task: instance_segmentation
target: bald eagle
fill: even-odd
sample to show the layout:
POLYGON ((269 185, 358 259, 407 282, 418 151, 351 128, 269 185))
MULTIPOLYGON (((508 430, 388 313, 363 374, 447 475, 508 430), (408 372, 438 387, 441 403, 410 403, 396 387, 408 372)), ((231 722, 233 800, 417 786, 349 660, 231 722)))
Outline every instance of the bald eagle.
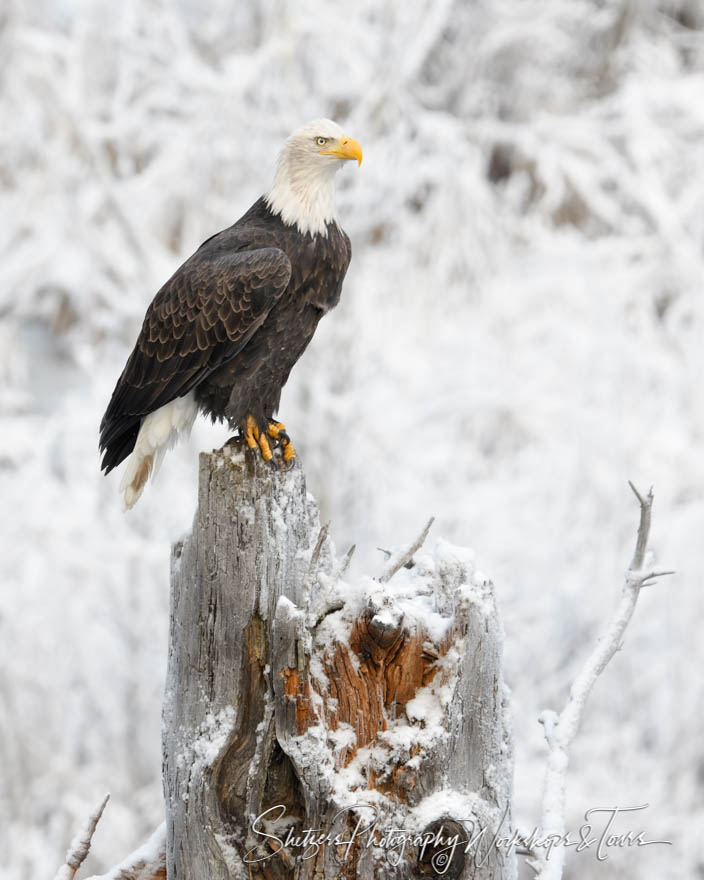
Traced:
POLYGON ((334 174, 348 160, 362 161, 362 147, 331 120, 321 119, 304 126, 286 140, 279 155, 272 187, 235 224, 206 240, 160 289, 148 309, 137 342, 116 385, 100 426, 101 467, 106 474, 130 456, 120 486, 126 509, 134 506, 151 474, 156 471, 166 450, 183 434, 189 432, 199 411, 240 431, 251 450, 273 464, 272 446, 281 444, 283 461, 291 463, 296 455, 283 425, 274 419, 284 383, 310 341, 321 317, 338 303, 351 254, 349 238, 336 222, 334 174))

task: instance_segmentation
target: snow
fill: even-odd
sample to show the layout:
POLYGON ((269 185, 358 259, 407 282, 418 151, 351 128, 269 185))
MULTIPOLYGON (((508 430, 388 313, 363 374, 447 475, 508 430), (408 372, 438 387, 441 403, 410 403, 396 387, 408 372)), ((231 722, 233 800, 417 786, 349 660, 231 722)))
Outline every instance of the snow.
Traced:
MULTIPOLYGON (((386 727, 373 742, 359 747, 355 729, 345 722, 334 730, 321 723, 311 726, 302 734, 287 742, 287 751, 298 765, 312 767, 326 780, 340 809, 357 807, 361 804, 383 806, 386 816, 393 807, 386 795, 368 786, 370 772, 383 779, 390 765, 419 766, 449 738, 444 724, 454 693, 455 671, 461 660, 458 650, 452 648, 436 661, 438 673, 406 703, 404 713, 386 719, 386 727), (355 750, 351 757, 341 755, 348 750, 355 750)), ((330 582, 319 584, 323 592, 317 601, 334 607, 316 627, 310 655, 310 671, 323 692, 328 684, 324 662, 336 643, 348 643, 352 628, 365 610, 373 614, 373 620, 390 627, 403 623, 406 630, 424 633, 436 651, 453 620, 451 611, 442 616, 432 603, 440 575, 446 578, 458 606, 482 586, 472 579, 473 556, 466 550, 454 547, 446 541, 438 540, 434 548, 425 549, 411 568, 402 568, 389 583, 382 584, 366 575, 335 586, 330 582)), ((299 619, 304 612, 282 597, 276 614, 299 619)), ((323 707, 319 697, 314 703, 321 720, 323 707)), ((349 661, 359 663, 356 653, 350 649, 349 661)), ((335 700, 327 700, 328 709, 335 711, 335 700)))
MULTIPOLYGON (((704 272, 704 21, 700 0, 449 3, 362 0, 342 11, 314 0, 280 4, 94 2, 8 4, 0 25, 3 66, 0 141, 0 446, 4 550, 0 564, 0 817, 8 877, 51 876, 74 831, 106 788, 114 795, 93 843, 90 871, 108 870, 162 820, 159 720, 166 658, 170 543, 190 527, 196 502, 197 452, 222 445, 229 432, 197 421, 190 439, 166 458, 159 478, 125 517, 115 494, 121 475, 99 476, 96 429, 152 295, 203 239, 235 219, 271 185, 275 156, 286 135, 321 114, 335 118, 364 147, 364 164, 338 175, 338 214, 352 240, 353 258, 339 308, 326 317, 284 391, 281 413, 337 547, 358 546, 346 578, 360 603, 367 595, 361 572, 378 574, 384 565, 376 548, 408 545, 431 514, 437 516, 430 538, 473 547, 496 586, 506 629, 505 664, 513 695, 518 823, 530 829, 537 820, 546 747, 537 716, 544 706, 559 707, 617 596, 632 549, 638 513, 625 481, 656 488, 652 544, 657 565, 679 571, 670 581, 644 591, 624 646, 594 688, 571 755, 567 782, 568 828, 598 803, 649 803, 649 835, 674 839, 674 847, 613 855, 602 866, 583 858, 574 870, 584 879, 691 877, 704 860, 700 774, 704 647, 695 624, 704 614, 701 536, 704 532, 703 276, 704 272)), ((399 595, 403 615, 444 615, 430 597, 399 595)), ((481 602, 483 575, 474 570, 466 600, 481 602)), ((324 623, 331 638, 345 639, 346 618, 324 623)), ((391 584, 408 589, 405 569, 391 584)))
POLYGON ((276 617, 281 617, 290 620, 303 617, 303 612, 287 597, 282 595, 277 599, 276 617))
MULTIPOLYGON (((478 601, 485 598, 478 591, 481 587, 473 578, 470 567, 466 564, 469 557, 465 548, 455 548, 448 542, 440 540, 432 553, 424 552, 416 557, 412 568, 401 568, 389 583, 381 584, 374 578, 360 575, 356 580, 319 582, 321 590, 316 597, 317 604, 326 608, 342 607, 335 611, 329 611, 316 628, 316 644, 321 648, 334 643, 348 643, 353 626, 366 610, 372 610, 375 623, 389 627, 397 626, 403 620, 409 629, 420 626, 434 643, 441 642, 453 618, 437 609, 433 586, 433 574, 442 571, 453 572, 446 582, 456 587, 459 596, 468 601, 478 601)), ((312 659, 314 675, 322 681, 325 676, 315 654, 312 659)))
POLYGON ((474 793, 464 793, 451 789, 443 789, 423 798, 418 805, 411 810, 409 815, 413 822, 416 829, 420 830, 425 828, 432 823, 448 816, 459 816, 468 818, 474 816, 479 798, 474 793))
POLYGON ((233 845, 232 841, 225 836, 220 834, 214 834, 214 838, 218 845, 220 853, 226 864, 231 877, 235 880, 248 880, 249 874, 240 857, 238 848, 233 845))
POLYGON ((354 746, 356 742, 356 736, 353 727, 349 724, 345 723, 341 723, 336 730, 329 731, 329 737, 333 743, 336 751, 340 751, 354 746))
POLYGON ((146 866, 156 866, 164 864, 162 854, 164 850, 166 837, 166 823, 162 822, 154 831, 145 843, 132 853, 121 863, 111 868, 107 873, 103 875, 102 880, 119 880, 122 874, 123 869, 142 862, 146 866))
POLYGON ((441 726, 444 716, 444 708, 448 702, 447 696, 451 696, 451 689, 442 687, 437 693, 435 688, 426 687, 420 689, 415 697, 406 704, 406 714, 410 722, 421 722, 424 727, 433 726, 437 728, 441 726))
MULTIPOLYGON (((209 711, 200 728, 198 736, 193 740, 183 743, 183 749, 176 758, 177 766, 186 768, 184 784, 190 781, 193 765, 200 764, 207 767, 213 765, 227 743, 228 737, 235 724, 236 712, 235 707, 227 706, 215 714, 209 711)), ((184 800, 188 798, 189 793, 186 789, 183 793, 184 800)))

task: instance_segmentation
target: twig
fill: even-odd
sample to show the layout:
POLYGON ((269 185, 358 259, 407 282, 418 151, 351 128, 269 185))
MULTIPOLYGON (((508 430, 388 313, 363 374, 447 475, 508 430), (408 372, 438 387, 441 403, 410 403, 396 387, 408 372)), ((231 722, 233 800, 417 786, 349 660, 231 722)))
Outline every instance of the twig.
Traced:
POLYGON ((424 528, 421 534, 407 549, 396 554, 389 560, 386 568, 377 580, 381 583, 386 583, 403 567, 410 561, 423 544, 434 521, 434 517, 431 517, 424 528))
POLYGON ((674 570, 654 571, 647 573, 637 572, 631 572, 630 569, 627 575, 635 578, 640 588, 652 586, 657 583, 657 578, 667 576, 673 575, 676 573, 674 570))
MULTIPOLYGON (((87 880, 166 880, 166 832, 165 823, 161 824, 146 843, 105 875, 94 875, 87 880)), ((71 843, 67 852, 65 862, 55 875, 54 880, 72 880, 89 853, 93 836, 110 796, 108 793, 101 803, 91 815, 83 829, 78 833, 71 843)))
POLYGON ((636 544, 633 558, 629 567, 633 571, 637 571, 641 569, 643 564, 650 530, 653 499, 653 491, 651 486, 648 493, 649 494, 644 498, 629 479, 629 485, 639 502, 641 512, 636 544))
MULTIPOLYGON (((652 584, 654 578, 674 573, 667 571, 642 571, 650 530, 653 496, 652 487, 645 498, 629 483, 640 504, 640 517, 635 549, 631 563, 625 577, 620 601, 604 632, 578 674, 572 686, 567 704, 559 715, 549 710, 542 713, 538 720, 543 724, 549 751, 544 784, 541 825, 543 834, 563 836, 565 832, 565 810, 566 776, 569 760, 569 749, 579 727, 586 702, 597 679, 621 645, 623 635, 632 617, 641 588, 652 584)), ((537 880, 560 880, 563 875, 565 848, 558 846, 552 850, 549 861, 543 853, 529 862, 537 874, 537 880)))
POLYGON ((302 587, 303 604, 307 607, 310 602, 310 592, 312 584, 318 570, 318 565, 323 546, 328 535, 329 523, 327 523, 321 527, 313 552, 312 552, 308 568, 302 587))
MULTIPOLYGON (((323 603, 323 607, 316 610, 312 610, 313 601, 311 593, 311 588, 318 571, 318 565, 323 546, 328 536, 329 522, 321 527, 310 561, 307 573, 303 583, 302 592, 303 604, 308 613, 308 626, 313 629, 326 615, 345 606, 343 600, 335 601, 330 606, 323 603)), ((339 580, 346 569, 357 546, 353 544, 343 561, 340 572, 335 574, 335 581, 339 580)))
POLYGON ((86 824, 73 839, 67 851, 64 865, 60 867, 53 880, 72 880, 85 859, 89 853, 93 835, 110 796, 109 792, 90 816, 86 824))
POLYGON ((317 573, 317 568, 323 545, 327 537, 329 529, 329 523, 327 523, 321 527, 310 561, 308 571, 306 577, 306 583, 310 584, 317 573))
POLYGON ((335 574, 335 579, 338 580, 342 578, 346 572, 356 549, 356 544, 352 544, 346 554, 341 564, 335 574))
MULTIPOLYGON (((315 629, 326 616, 344 608, 344 600, 340 597, 330 600, 325 597, 322 606, 317 609, 316 613, 309 617, 309 629, 315 629)), ((348 550, 334 574, 333 578, 333 582, 337 583, 343 578, 348 568, 352 558, 356 550, 356 544, 352 544, 348 550)))

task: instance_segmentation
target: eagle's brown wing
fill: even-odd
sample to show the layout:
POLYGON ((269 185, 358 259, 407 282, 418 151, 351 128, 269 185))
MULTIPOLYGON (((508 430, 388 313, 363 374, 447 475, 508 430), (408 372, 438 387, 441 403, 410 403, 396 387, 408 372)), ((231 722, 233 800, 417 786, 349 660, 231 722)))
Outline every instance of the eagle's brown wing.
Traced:
POLYGON ((143 417, 176 398, 187 394, 210 373, 237 355, 263 322, 268 313, 287 287, 291 274, 291 264, 285 253, 274 246, 236 252, 216 252, 202 246, 171 278, 156 295, 147 312, 138 340, 117 383, 101 424, 100 449, 105 452, 101 466, 108 473, 131 452, 143 417))

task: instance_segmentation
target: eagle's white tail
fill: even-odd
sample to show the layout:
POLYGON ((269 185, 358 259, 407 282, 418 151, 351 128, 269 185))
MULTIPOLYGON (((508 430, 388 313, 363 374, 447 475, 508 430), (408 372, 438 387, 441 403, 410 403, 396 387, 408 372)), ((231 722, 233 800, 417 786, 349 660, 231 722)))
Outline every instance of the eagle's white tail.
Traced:
POLYGON ((193 391, 184 396, 177 398, 145 417, 141 425, 134 449, 127 461, 127 465, 118 490, 123 494, 124 506, 126 510, 132 508, 141 495, 145 485, 150 476, 154 477, 158 471, 166 451, 173 447, 181 435, 190 433, 198 408, 193 391))

